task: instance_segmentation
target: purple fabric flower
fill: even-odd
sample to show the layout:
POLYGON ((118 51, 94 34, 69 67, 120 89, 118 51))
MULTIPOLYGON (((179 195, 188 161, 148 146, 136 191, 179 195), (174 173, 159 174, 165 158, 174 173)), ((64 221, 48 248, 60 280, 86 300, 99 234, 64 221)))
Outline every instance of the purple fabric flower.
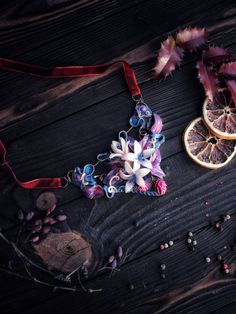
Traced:
POLYGON ((103 188, 99 185, 95 185, 91 187, 83 190, 84 195, 88 198, 92 199, 96 198, 100 198, 100 197, 104 196, 104 192, 103 188))
POLYGON ((150 161, 152 164, 151 174, 160 178, 163 178, 165 175, 164 171, 162 170, 160 166, 161 158, 160 150, 158 149, 156 149, 152 156, 151 155, 150 161))

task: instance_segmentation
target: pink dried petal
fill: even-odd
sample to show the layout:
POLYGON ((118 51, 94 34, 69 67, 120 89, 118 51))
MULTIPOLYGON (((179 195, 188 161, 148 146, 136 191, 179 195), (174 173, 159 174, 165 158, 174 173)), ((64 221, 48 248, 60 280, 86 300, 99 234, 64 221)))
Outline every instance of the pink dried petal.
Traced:
POLYGON ((108 263, 112 263, 114 261, 115 257, 114 256, 110 256, 108 259, 108 263))
POLYGON ((208 34, 205 28, 196 28, 198 27, 193 28, 189 27, 182 30, 181 30, 177 33, 176 40, 177 45, 183 49, 190 52, 194 51, 205 43, 208 37, 208 34))
POLYGON ((65 215, 58 215, 56 218, 57 220, 61 222, 66 220, 67 218, 67 216, 65 215))
POLYGON ((198 77, 200 81, 203 85, 206 94, 212 102, 218 91, 219 82, 217 76, 215 72, 212 68, 206 66, 203 62, 204 61, 199 61, 198 63, 197 61, 198 77))
POLYGON ((203 53, 203 61, 206 62, 217 64, 227 60, 231 58, 232 56, 231 51, 230 53, 227 49, 220 47, 216 46, 214 47, 210 47, 206 50, 203 53))
POLYGON ((120 245, 117 249, 117 254, 120 259, 123 255, 123 249, 120 245))
POLYGON ((138 190, 138 191, 142 193, 146 192, 150 187, 150 184, 147 182, 145 182, 145 187, 140 187, 139 185, 138 190))
POLYGON ((40 237, 39 239, 39 236, 36 236, 32 238, 32 242, 34 243, 39 241, 40 237))
POLYGON ((34 214, 34 212, 30 211, 32 212, 27 213, 26 218, 27 221, 31 220, 33 218, 34 214))
POLYGON ((182 60, 183 56, 183 51, 181 48, 177 47, 174 38, 170 35, 162 44, 159 53, 158 57, 157 62, 154 68, 155 74, 157 78, 163 78, 169 75, 178 66, 179 66, 182 60))
POLYGON ((118 260, 114 259, 111 265, 111 266, 114 270, 117 266, 117 261, 118 260))
POLYGON ((48 234, 50 232, 51 228, 49 226, 45 226, 47 227, 44 227, 42 231, 44 234, 48 234))

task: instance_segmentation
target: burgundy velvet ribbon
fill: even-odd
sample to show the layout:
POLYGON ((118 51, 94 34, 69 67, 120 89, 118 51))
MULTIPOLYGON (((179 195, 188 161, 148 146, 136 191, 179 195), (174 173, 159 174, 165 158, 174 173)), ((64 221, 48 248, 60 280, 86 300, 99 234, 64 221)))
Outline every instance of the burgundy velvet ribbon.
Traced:
MULTIPOLYGON (((99 76, 105 73, 108 69, 116 66, 121 63, 124 73, 125 79, 132 96, 133 97, 137 96, 141 94, 134 71, 132 69, 128 63, 124 61, 117 61, 113 63, 109 64, 105 64, 89 66, 60 66, 52 68, 40 67, 41 66, 32 65, 5 58, 0 58, 0 68, 12 71, 23 73, 50 78, 65 77, 99 76)), ((59 188, 64 187, 68 184, 66 178, 39 178, 25 182, 22 182, 18 180, 13 170, 7 161, 6 156, 6 149, 4 145, 0 139, 0 166, 4 167, 8 173, 16 183, 23 188, 28 189, 38 189, 59 188)))

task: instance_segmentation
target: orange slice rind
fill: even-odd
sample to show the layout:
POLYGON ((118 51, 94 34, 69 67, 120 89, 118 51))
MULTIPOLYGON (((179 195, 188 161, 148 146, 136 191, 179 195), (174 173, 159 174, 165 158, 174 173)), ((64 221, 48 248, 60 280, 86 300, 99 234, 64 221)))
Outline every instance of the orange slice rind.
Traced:
POLYGON ((201 117, 200 117, 193 120, 187 127, 183 135, 184 146, 187 153, 193 161, 206 168, 211 169, 215 169, 220 168, 226 165, 234 156, 236 152, 236 140, 227 140, 217 137, 209 130, 201 117))
POLYGON ((236 139, 236 105, 232 99, 229 91, 221 91, 216 97, 214 101, 210 101, 209 98, 206 98, 203 104, 203 118, 207 126, 217 137, 230 140, 236 139))

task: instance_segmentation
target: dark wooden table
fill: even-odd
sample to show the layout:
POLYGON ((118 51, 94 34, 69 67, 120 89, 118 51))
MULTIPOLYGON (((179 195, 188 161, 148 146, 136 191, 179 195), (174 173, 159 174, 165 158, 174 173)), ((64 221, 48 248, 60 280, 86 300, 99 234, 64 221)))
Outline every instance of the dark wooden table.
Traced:
MULTIPOLYGON (((200 115, 204 92, 196 77, 194 58, 186 58, 182 66, 173 76, 159 83, 151 75, 161 41, 170 33, 189 25, 207 27, 213 43, 229 48, 236 54, 236 1, 212 1, 140 0, 128 1, 106 0, 80 1, 50 0, 22 1, 1 1, 0 40, 0 56, 40 65, 49 66, 107 63, 119 58, 129 62, 135 70, 146 102, 163 117, 166 142, 162 147, 163 168, 167 174, 168 194, 161 198, 151 198, 130 194, 122 194, 111 200, 104 199, 90 200, 83 198, 77 188, 72 187, 56 191, 57 203, 56 211, 67 215, 67 221, 51 231, 57 234, 76 231, 81 233, 94 248, 94 269, 89 270, 88 279, 82 279, 85 289, 103 289, 94 293, 84 292, 82 288, 77 292, 66 291, 43 285, 19 277, 29 275, 10 245, 1 239, 0 270, 16 271, 18 277, 1 271, 0 298, 0 313, 136 313, 208 313, 227 314, 236 313, 236 269, 235 236, 236 218, 235 159, 226 167, 216 171, 204 169, 192 162, 184 151, 181 139, 184 128, 194 118, 200 115), (128 257, 117 272, 98 272, 120 244, 128 257), (189 250, 187 240, 190 230, 198 244, 194 251, 189 250), (214 224, 221 221, 225 214, 231 214, 231 219, 224 223, 222 230, 218 231, 214 224), (218 254, 230 265, 230 274, 222 272, 222 262, 217 259, 218 254), (160 251, 160 245, 173 240, 174 246, 160 251), (166 264, 166 278, 161 277, 160 264, 166 264), (206 257, 210 257, 210 263, 206 263, 206 257)), ((121 70, 117 70, 99 79, 49 79, 33 77, 1 70, 0 137, 7 147, 9 161, 19 178, 26 180, 41 176, 63 176, 68 170, 96 159, 97 153, 106 151, 119 130, 128 128, 128 120, 134 109, 134 105, 125 85, 121 70)), ((2 234, 14 242, 19 230, 19 222, 16 217, 18 210, 32 211, 41 191, 27 191, 13 185, 9 178, 4 177, 5 182, 1 189, 0 198, 2 234)), ((31 267, 34 278, 44 281, 49 280, 25 261, 25 265, 31 267)), ((24 252, 28 256, 33 253, 28 249, 24 252)), ((37 261, 34 254, 30 259, 37 261)))

